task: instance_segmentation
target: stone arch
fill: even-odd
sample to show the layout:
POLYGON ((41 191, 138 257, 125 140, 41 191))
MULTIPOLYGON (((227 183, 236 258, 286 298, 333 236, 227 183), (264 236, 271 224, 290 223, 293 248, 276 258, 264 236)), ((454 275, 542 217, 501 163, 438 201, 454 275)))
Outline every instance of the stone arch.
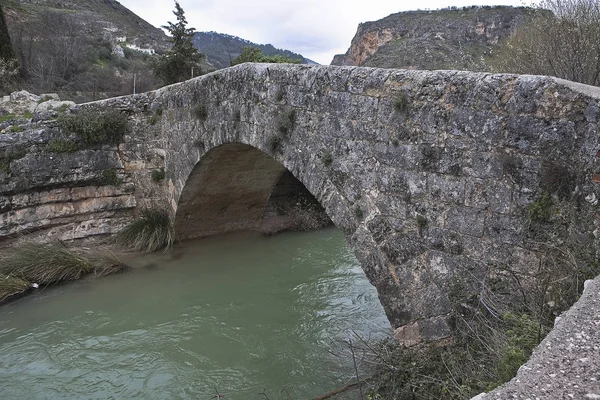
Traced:
POLYGON ((283 179, 289 179, 293 174, 280 162, 268 154, 250 145, 238 142, 232 142, 216 146, 205 153, 191 171, 181 192, 175 216, 175 227, 179 238, 183 240, 235 231, 250 230, 259 230, 265 209, 275 187, 283 179))

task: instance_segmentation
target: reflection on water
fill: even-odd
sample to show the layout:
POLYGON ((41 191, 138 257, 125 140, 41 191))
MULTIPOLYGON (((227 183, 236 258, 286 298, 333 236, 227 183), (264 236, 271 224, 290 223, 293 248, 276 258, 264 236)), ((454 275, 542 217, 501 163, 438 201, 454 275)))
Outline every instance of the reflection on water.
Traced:
POLYGON ((336 357, 342 347, 340 342, 354 336, 353 331, 362 337, 381 338, 390 329, 376 294, 338 230, 327 229, 309 233, 287 233, 267 238, 253 234, 239 234, 190 242, 168 254, 139 259, 139 263, 155 267, 137 269, 128 273, 44 290, 37 294, 0 308, 0 398, 157 399, 196 398, 209 399, 218 392, 227 395, 227 399, 265 399, 260 393, 264 388, 270 399, 289 398, 307 399, 322 394, 347 383, 353 374, 351 357, 336 357))

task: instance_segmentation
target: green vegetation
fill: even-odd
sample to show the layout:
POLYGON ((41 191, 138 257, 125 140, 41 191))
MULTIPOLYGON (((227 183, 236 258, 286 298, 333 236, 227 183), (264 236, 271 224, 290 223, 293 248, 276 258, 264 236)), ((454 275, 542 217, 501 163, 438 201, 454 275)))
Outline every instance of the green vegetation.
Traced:
POLYGON ((0 273, 0 304, 9 298, 18 296, 25 293, 31 287, 30 283, 22 279, 11 276, 5 276, 0 273))
POLYGON ((165 172, 163 168, 159 169, 161 170, 153 170, 151 173, 151 177, 154 182, 159 182, 165 179, 165 172))
POLYGON ((3 153, 0 153, 0 170, 7 174, 11 173, 10 172, 10 165, 12 161, 18 160, 22 158, 27 154, 25 150, 21 149, 15 149, 11 150, 8 150, 3 153))
POLYGON ((143 251, 148 253, 163 249, 169 249, 175 243, 175 234, 173 225, 170 215, 166 210, 152 209, 145 209, 141 211, 139 218, 123 229, 117 236, 116 241, 123 246, 129 247, 137 251, 143 251))
POLYGON ((0 59, 6 60, 10 60, 15 58, 15 53, 13 49, 6 22, 2 6, 0 6, 0 59))
POLYGON ((0 116, 0 123, 11 121, 19 119, 32 119, 34 115, 30 112, 26 112, 21 115, 13 114, 7 114, 0 116))
POLYGON ((168 25, 162 27, 169 32, 173 44, 171 49, 157 60, 153 67, 154 72, 158 78, 162 80, 164 84, 171 84, 189 79, 202 74, 201 67, 201 62, 204 56, 195 48, 192 41, 195 29, 187 27, 187 22, 184 11, 176 0, 173 13, 177 19, 177 23, 168 22, 168 25))
POLYGON ((409 103, 408 100, 407 96, 404 94, 398 94, 394 100, 393 105, 395 110, 399 112, 403 112, 407 111, 409 103))
POLYGON ((53 97, 49 95, 46 95, 42 97, 38 101, 37 103, 40 104, 48 101, 53 100, 53 97))
POLYGON ((10 127, 9 131, 12 133, 17 133, 25 131, 25 128, 19 125, 14 125, 10 127))
POLYGON ((424 216, 420 214, 417 214, 416 219, 417 226, 419 230, 419 232, 422 232, 428 225, 428 219, 424 216))
POLYGON ((158 108, 149 118, 148 121, 150 125, 154 125, 160 121, 163 113, 162 108, 158 108))
POLYGON ((4 92, 10 92, 12 85, 18 77, 19 73, 19 67, 15 57, 16 57, 9 34, 2 6, 0 4, 0 94, 4 92))
POLYGON ((356 205, 354 209, 354 213, 356 218, 358 219, 362 219, 364 215, 362 208, 358 205, 356 205))
POLYGON ((120 179, 115 171, 111 169, 106 169, 103 171, 102 178, 102 182, 104 185, 108 185, 118 187, 123 183, 122 179, 120 179))
POLYGON ((195 118, 196 118, 201 121, 205 121, 207 119, 208 115, 208 111, 206 105, 202 103, 195 105, 192 111, 195 118))
POLYGON ((71 153, 75 152, 79 150, 79 144, 73 140, 58 138, 56 139, 52 139, 45 147, 45 151, 55 153, 71 153))
POLYGON ((294 59, 300 62, 306 62, 302 55, 286 50, 278 49, 270 44, 263 45, 263 44, 250 43, 246 40, 230 35, 213 32, 195 32, 194 42, 201 52, 205 54, 212 64, 217 68, 226 68, 230 66, 233 59, 240 55, 245 47, 249 46, 259 48, 262 54, 269 56, 279 55, 290 59, 294 59))
POLYGON ((102 112, 86 109, 70 115, 64 115, 59 118, 61 126, 66 133, 74 133, 80 138, 83 143, 88 145, 107 144, 116 144, 120 142, 128 129, 127 115, 117 110, 111 110, 102 112))
POLYGON ((243 49, 241 54, 230 62, 232 66, 248 62, 265 63, 300 63, 304 60, 302 60, 281 55, 277 55, 267 56, 262 53, 260 48, 251 46, 247 46, 243 48, 243 49))
MULTIPOLYGON (((121 271, 127 267, 111 252, 87 251, 73 249, 60 242, 48 243, 39 243, 31 241, 24 241, 13 246, 10 253, 1 259, 0 268, 0 274, 14 279, 44 285, 66 281, 76 280, 90 274, 101 276, 121 271)), ((24 288, 23 282, 13 280, 12 287, 24 288)), ((4 296, 1 292, 0 298, 4 296)))
POLYGON ((321 159, 323 163, 326 167, 328 167, 332 164, 333 160, 333 156, 331 152, 327 151, 321 156, 321 159))
POLYGON ((402 347, 392 340, 386 341, 377 346, 369 346, 372 353, 370 362, 376 365, 375 374, 369 382, 369 397, 380 399, 417 399, 421 400, 454 399, 468 399, 480 393, 489 391, 513 377, 518 369, 529 356, 541 339, 539 325, 526 314, 516 314, 506 313, 500 318, 481 319, 474 314, 456 322, 459 329, 452 344, 445 346, 402 347))
POLYGON ((267 143, 267 147, 272 151, 274 151, 278 149, 280 145, 282 140, 280 136, 276 134, 272 134, 268 139, 267 143))
POLYGON ((278 125, 278 129, 281 134, 285 136, 292 132, 294 128, 296 120, 296 110, 289 110, 281 115, 279 119, 278 125))
POLYGON ((529 218, 531 222, 536 223, 544 223, 549 222, 552 215, 552 209, 553 203, 551 195, 545 192, 540 198, 534 201, 529 204, 529 218))

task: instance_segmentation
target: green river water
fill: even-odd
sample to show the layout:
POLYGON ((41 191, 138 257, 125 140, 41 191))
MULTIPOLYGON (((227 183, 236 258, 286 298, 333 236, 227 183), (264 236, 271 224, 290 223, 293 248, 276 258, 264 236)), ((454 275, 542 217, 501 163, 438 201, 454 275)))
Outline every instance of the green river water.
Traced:
POLYGON ((142 267, 123 274, 49 288, 0 308, 0 399, 212 399, 218 392, 228 399, 310 399, 350 382, 354 373, 353 360, 343 340, 356 339, 355 334, 367 339, 380 339, 389 333, 389 326, 376 294, 339 231, 332 228, 310 233, 286 233, 270 237, 247 233, 212 238, 186 243, 168 254, 136 259, 142 267))

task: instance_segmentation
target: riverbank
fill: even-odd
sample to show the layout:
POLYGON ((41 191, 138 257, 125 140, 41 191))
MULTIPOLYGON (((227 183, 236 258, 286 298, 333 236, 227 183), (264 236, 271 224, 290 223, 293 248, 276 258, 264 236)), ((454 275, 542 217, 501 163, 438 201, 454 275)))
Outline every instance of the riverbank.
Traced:
POLYGON ((90 275, 97 276, 104 276, 124 271, 129 267, 113 252, 106 248, 85 248, 60 242, 41 243, 29 240, 23 240, 14 243, 10 249, 0 253, 0 305, 20 297, 38 288, 64 282, 78 280, 90 275))

